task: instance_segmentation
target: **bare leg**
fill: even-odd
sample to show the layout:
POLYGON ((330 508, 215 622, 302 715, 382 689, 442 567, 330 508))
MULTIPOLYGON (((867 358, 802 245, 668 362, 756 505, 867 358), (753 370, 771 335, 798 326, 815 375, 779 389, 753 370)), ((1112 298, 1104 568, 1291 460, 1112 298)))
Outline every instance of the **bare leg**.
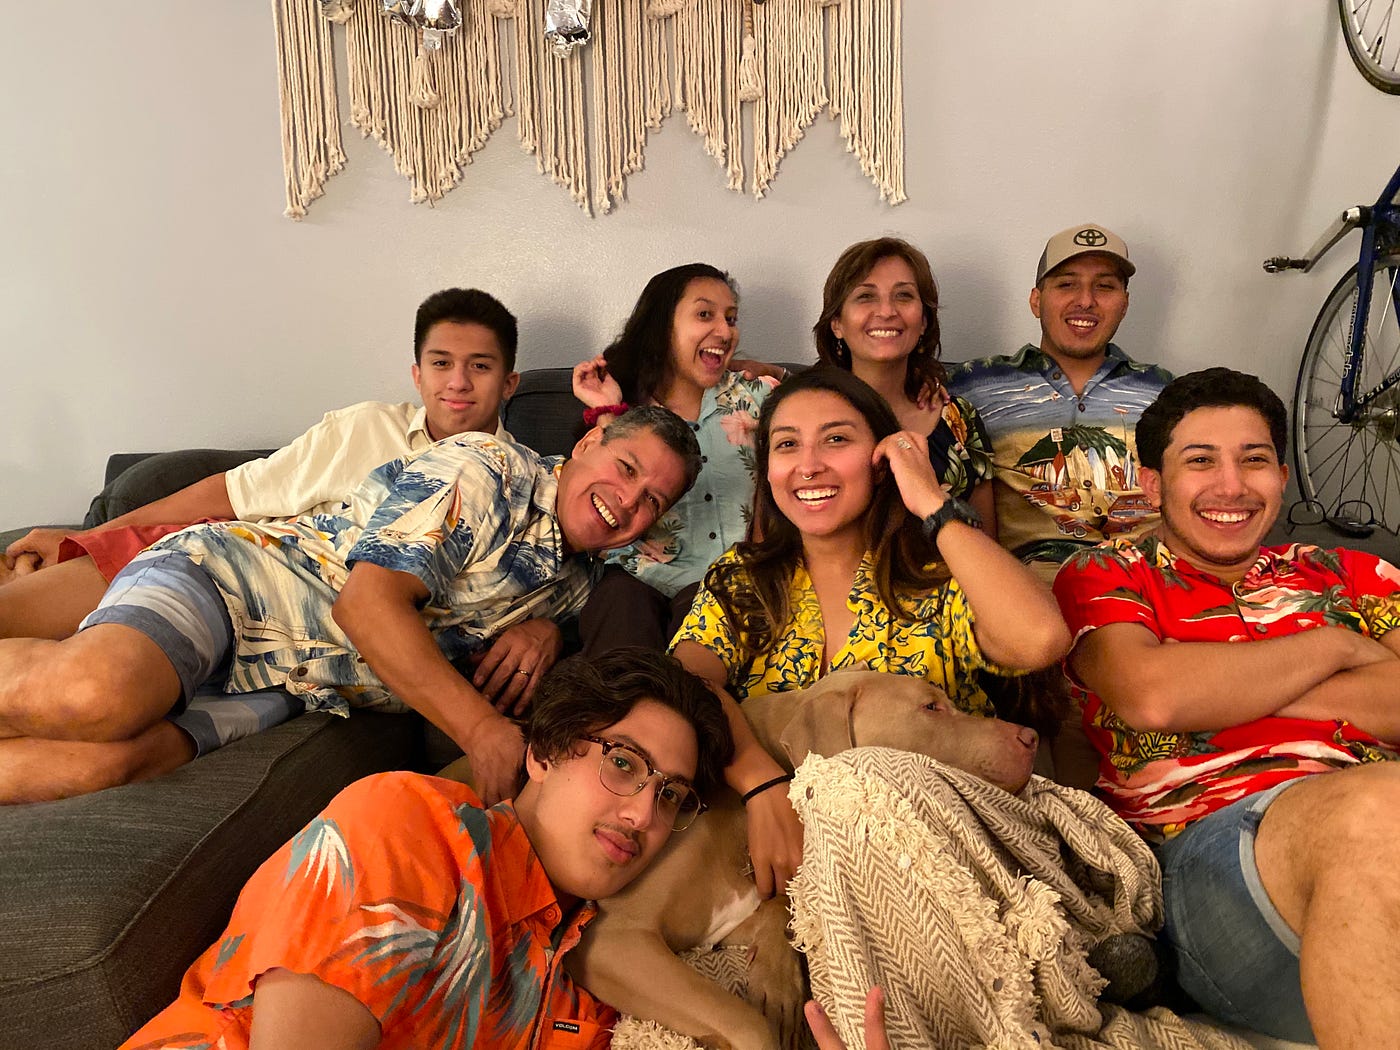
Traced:
POLYGON ((0 804, 47 801, 91 793, 108 787, 151 779, 189 762, 196 754, 192 740, 172 723, 163 720, 131 740, 103 743, 44 740, 24 737, 0 740, 0 804))
POLYGON ((136 629, 118 624, 100 624, 66 640, 0 639, 0 738, 25 737, 72 741, 118 741, 132 739, 162 718, 181 697, 181 684, 173 665, 160 647, 136 629))
POLYGON ((91 558, 86 556, 60 563, 29 575, 16 577, 0 588, 0 638, 38 638, 58 640, 73 635, 82 619, 96 607, 108 585, 91 558))
POLYGON ((251 1050, 298 1050, 310 1046, 336 1050, 371 1050, 379 1044, 381 1036, 379 1023, 369 1009, 351 994, 312 975, 276 968, 262 975, 255 985, 250 1040, 251 1050))
POLYGON ((1400 852, 1400 767, 1386 762, 1307 778, 1282 794, 1268 809, 1258 831, 1255 853, 1262 883, 1283 918, 1301 936, 1300 969, 1304 1003, 1319 1046, 1325 1050, 1391 1045, 1400 1026, 1400 852))

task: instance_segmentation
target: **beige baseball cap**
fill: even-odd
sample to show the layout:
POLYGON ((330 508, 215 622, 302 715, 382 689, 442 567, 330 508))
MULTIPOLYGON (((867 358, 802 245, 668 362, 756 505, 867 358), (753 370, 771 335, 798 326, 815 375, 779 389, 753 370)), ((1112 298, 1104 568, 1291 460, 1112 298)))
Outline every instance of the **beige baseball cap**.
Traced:
POLYGON ((1118 235, 1099 225, 1090 223, 1073 226, 1054 235, 1048 240, 1037 267, 1035 285, 1039 284, 1046 274, 1070 259, 1082 254, 1096 252, 1111 255, 1120 261, 1125 279, 1133 275, 1136 268, 1129 258, 1126 244, 1118 235))

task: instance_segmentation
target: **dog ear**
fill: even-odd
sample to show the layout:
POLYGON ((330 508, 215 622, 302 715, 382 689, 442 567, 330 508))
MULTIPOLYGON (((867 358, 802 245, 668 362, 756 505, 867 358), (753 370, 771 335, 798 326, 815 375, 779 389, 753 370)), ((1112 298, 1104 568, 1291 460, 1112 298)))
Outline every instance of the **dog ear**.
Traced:
POLYGON ((832 688, 829 681, 827 687, 805 690, 799 695, 793 715, 779 736, 779 743, 794 766, 800 764, 810 751, 828 757, 854 746, 852 735, 853 715, 859 689, 853 682, 843 688, 832 688))

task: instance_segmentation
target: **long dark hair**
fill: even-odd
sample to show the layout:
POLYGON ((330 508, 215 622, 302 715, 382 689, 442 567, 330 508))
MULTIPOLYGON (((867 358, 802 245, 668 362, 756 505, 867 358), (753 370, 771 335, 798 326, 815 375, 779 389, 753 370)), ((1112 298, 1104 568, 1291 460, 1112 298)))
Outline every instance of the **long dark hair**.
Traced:
POLYGON ((691 281, 698 279, 714 279, 724 282, 738 299, 737 287, 729 274, 711 265, 697 262, 675 267, 657 274, 648 281, 618 337, 603 351, 610 375, 618 381, 625 402, 635 405, 656 399, 664 390, 671 368, 671 339, 675 310, 691 281))
MULTIPOLYGON (((789 593, 794 573, 804 556, 800 530, 778 509, 767 475, 773 417, 779 406, 792 395, 807 391, 828 391, 842 398, 862 416, 878 441, 900 429, 892 409, 878 393, 848 371, 820 363, 783 381, 767 398, 761 410, 755 438, 756 477, 754 530, 761 539, 735 544, 737 560, 717 563, 706 574, 705 587, 714 595, 738 640, 741 666, 772 649, 778 632, 790 621, 789 593)), ((924 536, 919 521, 907 512, 892 475, 885 469, 875 479, 871 500, 861 520, 864 548, 872 553, 874 580, 879 597, 895 616, 909 615, 905 596, 926 591, 948 578, 934 547, 924 536)))
POLYGON ((940 329, 938 319, 938 290, 927 257, 917 248, 900 238, 883 237, 852 244, 838 258, 824 283, 822 312, 813 329, 817 352, 821 361, 846 370, 852 369, 851 352, 832 332, 831 322, 839 317, 846 300, 857 285, 863 282, 877 264, 887 258, 900 258, 910 266, 922 304, 925 327, 922 337, 906 360, 905 397, 916 402, 925 390, 931 392, 946 381, 946 372, 941 362, 940 329))

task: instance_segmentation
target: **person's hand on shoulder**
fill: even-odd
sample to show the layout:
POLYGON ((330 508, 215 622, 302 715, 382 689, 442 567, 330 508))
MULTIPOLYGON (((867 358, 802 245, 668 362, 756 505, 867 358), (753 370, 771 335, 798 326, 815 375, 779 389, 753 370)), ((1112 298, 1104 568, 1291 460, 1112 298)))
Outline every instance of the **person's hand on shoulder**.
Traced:
POLYGON ((502 715, 492 713, 475 726, 464 748, 471 770, 471 784, 486 805, 491 806, 503 799, 513 797, 518 790, 525 749, 523 733, 518 725, 502 715))
POLYGON ((752 381, 760 378, 772 380, 775 384, 783 381, 788 375, 787 369, 781 366, 766 362, 750 359, 732 358, 727 367, 729 371, 740 373, 744 379, 752 381))
POLYGON ((872 456, 873 465, 887 464, 893 475, 906 508, 918 518, 922 519, 935 512, 948 499, 930 462, 926 437, 909 431, 899 431, 886 437, 877 444, 872 456))

